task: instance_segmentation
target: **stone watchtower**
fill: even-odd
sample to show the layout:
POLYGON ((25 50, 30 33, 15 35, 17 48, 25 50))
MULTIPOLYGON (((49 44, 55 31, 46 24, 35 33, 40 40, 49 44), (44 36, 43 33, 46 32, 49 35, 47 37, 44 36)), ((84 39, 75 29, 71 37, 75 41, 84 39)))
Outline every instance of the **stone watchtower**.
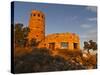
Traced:
POLYGON ((43 14, 44 13, 38 10, 32 10, 30 15, 29 24, 30 31, 28 37, 29 41, 33 38, 34 38, 38 41, 44 40, 45 38, 45 15, 43 14))

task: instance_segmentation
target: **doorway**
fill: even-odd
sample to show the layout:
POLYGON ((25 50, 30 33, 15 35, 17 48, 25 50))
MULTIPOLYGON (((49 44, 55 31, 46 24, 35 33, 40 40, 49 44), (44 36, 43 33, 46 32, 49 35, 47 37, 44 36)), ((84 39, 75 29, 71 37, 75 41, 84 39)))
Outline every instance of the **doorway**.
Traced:
POLYGON ((54 43, 49 43, 49 48, 52 50, 56 49, 55 48, 55 43, 53 42, 54 43))

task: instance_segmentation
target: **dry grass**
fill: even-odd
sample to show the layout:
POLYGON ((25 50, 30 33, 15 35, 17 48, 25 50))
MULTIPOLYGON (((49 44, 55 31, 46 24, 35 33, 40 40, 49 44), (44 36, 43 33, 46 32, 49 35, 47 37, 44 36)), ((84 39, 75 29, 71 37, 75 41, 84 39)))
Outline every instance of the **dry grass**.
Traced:
POLYGON ((87 57, 84 57, 82 51, 83 50, 73 50, 75 51, 64 49, 59 49, 55 50, 57 52, 54 52, 54 55, 56 53, 56 55, 58 55, 62 57, 68 61, 75 63, 78 63, 87 67, 87 69, 91 69, 96 68, 97 64, 97 56, 96 55, 92 55, 88 53, 87 54, 86 53, 87 57))
POLYGON ((32 52, 32 48, 30 47, 16 47, 14 51, 14 56, 20 56, 25 54, 30 53, 32 52))
POLYGON ((63 58, 67 61, 75 64, 79 64, 84 66, 88 69, 91 69, 96 68, 97 64, 97 59, 96 61, 97 57, 96 55, 91 55, 87 53, 87 55, 86 53, 87 57, 84 57, 82 51, 80 50, 73 50, 75 51, 63 49, 51 50, 46 49, 46 50, 41 48, 41 49, 36 48, 38 49, 33 49, 32 51, 32 48, 28 48, 28 47, 25 48, 17 47, 14 52, 16 57, 18 56, 22 56, 26 54, 30 55, 33 51, 33 53, 40 52, 41 55, 46 55, 44 53, 50 54, 50 55, 54 57, 58 56, 63 58), (46 52, 50 51, 49 52, 49 53, 46 52), (40 51, 37 51, 38 50, 40 51))

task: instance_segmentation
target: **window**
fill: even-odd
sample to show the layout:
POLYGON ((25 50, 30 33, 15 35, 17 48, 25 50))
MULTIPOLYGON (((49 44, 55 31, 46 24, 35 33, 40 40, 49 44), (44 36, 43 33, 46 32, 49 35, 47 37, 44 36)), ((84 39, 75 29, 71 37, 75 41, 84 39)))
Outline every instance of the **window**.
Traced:
POLYGON ((38 37, 38 35, 35 36, 38 37))
POLYGON ((55 48, 55 43, 53 42, 51 43, 49 43, 49 48, 52 50, 56 49, 55 48))
POLYGON ((46 46, 46 44, 43 45, 46 46))
POLYGON ((36 16, 35 12, 34 15, 32 12, 31 16, 36 16))
POLYGON ((68 42, 61 42, 61 48, 68 48, 68 42))
POLYGON ((78 43, 73 43, 74 47, 74 49, 77 49, 78 47, 78 43))
POLYGON ((40 14, 38 14, 38 17, 40 17, 40 14))
POLYGON ((33 16, 36 16, 36 14, 33 14, 33 16))
POLYGON ((43 19, 43 14, 42 17, 43 19))

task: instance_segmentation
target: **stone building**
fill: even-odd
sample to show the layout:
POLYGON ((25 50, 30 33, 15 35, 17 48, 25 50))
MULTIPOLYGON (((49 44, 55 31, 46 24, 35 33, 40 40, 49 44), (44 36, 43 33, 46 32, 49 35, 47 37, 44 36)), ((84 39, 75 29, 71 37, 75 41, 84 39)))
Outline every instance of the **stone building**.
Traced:
POLYGON ((44 14, 40 11, 36 10, 33 10, 30 15, 29 24, 30 32, 28 36, 29 41, 33 38, 38 39, 36 40, 40 41, 45 39, 45 18, 44 14))
POLYGON ((40 47, 44 47, 49 48, 54 50, 55 49, 65 49, 76 50, 80 48, 80 42, 79 44, 80 40, 79 42, 79 36, 77 34, 73 33, 65 32, 67 33, 56 33, 50 34, 45 37, 45 41, 44 39, 39 45, 40 47))
POLYGON ((39 46, 39 48, 44 47, 54 50, 57 49, 64 49, 75 50, 79 50, 80 48, 80 40, 78 35, 74 33, 67 32, 63 33, 59 33, 47 34, 49 35, 45 36, 45 17, 44 13, 38 10, 32 10, 30 17, 29 24, 30 32, 28 37, 30 41, 32 38, 38 39, 36 40, 40 41, 38 48, 39 46))

